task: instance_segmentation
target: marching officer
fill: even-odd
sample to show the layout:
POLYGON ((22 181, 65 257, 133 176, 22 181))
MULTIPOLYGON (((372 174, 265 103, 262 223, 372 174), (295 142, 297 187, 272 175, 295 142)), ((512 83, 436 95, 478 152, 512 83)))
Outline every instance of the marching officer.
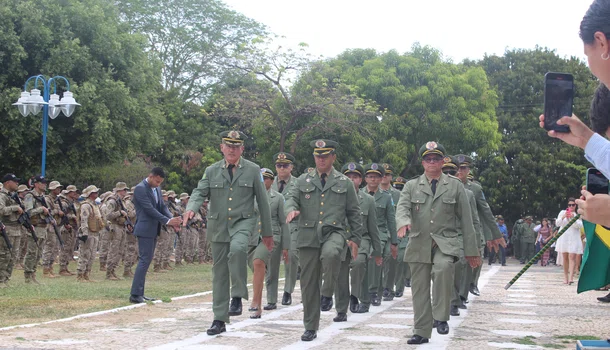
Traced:
MULTIPOLYGON (((290 237, 290 245, 288 257, 288 261, 284 261, 285 278, 284 289, 282 300, 282 305, 290 305, 292 302, 291 294, 293 293, 296 282, 299 265, 299 261, 297 245, 297 238, 298 226, 296 222, 289 223, 290 237)), ((282 194, 286 198, 298 179, 292 173, 294 166, 295 158, 292 154, 284 152, 279 152, 273 156, 277 173, 277 175, 272 185, 272 189, 282 194)))
POLYGON ((17 178, 14 174, 8 173, 2 179, 2 188, 0 191, 0 218, 5 227, 6 236, 12 247, 10 250, 4 239, 0 239, 0 288, 7 287, 13 270, 14 264, 16 260, 13 256, 18 256, 18 251, 20 246, 21 234, 21 229, 18 220, 23 211, 19 205, 11 196, 18 188, 21 179, 17 178))
POLYGON ((358 299, 361 295, 369 297, 368 284, 367 276, 366 272, 368 264, 369 256, 373 256, 378 267, 382 265, 381 243, 379 237, 379 231, 377 225, 375 202, 374 198, 364 191, 360 191, 359 187, 362 183, 364 171, 363 167, 357 163, 348 163, 342 167, 341 172, 353 182, 354 188, 357 194, 363 223, 363 235, 356 259, 352 259, 352 251, 346 246, 341 256, 341 263, 338 275, 338 281, 335 290, 336 307, 337 315, 332 321, 339 322, 347 321, 347 311, 348 305, 352 313, 361 313, 368 312, 369 304, 360 304, 358 299), (351 289, 350 286, 350 273, 351 275, 351 289))
POLYGON ((335 141, 319 139, 311 142, 316 168, 312 171, 299 177, 295 189, 289 193, 286 204, 287 223, 298 217, 299 230, 297 243, 301 268, 301 289, 303 301, 305 333, 301 336, 301 341, 311 341, 316 338, 320 320, 320 304, 331 301, 337 279, 338 270, 341 260, 341 255, 347 243, 352 253, 352 257, 356 259, 363 230, 359 204, 353 185, 349 179, 333 167, 336 157, 336 149, 338 145, 335 141), (323 274, 328 283, 322 291, 320 285, 323 274), (348 233, 346 225, 351 229, 348 233))
POLYGON ((439 334, 449 334, 449 310, 454 282, 454 263, 460 255, 460 251, 463 246, 466 258, 471 266, 475 267, 482 263, 477 247, 476 236, 467 196, 464 187, 459 180, 442 173, 443 160, 445 153, 443 146, 431 140, 421 147, 419 151, 424 169, 424 174, 408 181, 404 187, 397 208, 396 218, 399 237, 404 237, 408 231, 409 239, 404 258, 410 265, 412 276, 411 287, 414 312, 414 322, 413 335, 406 343, 411 344, 428 343, 433 326, 439 334), (434 306, 432 305, 430 293, 432 279, 434 306), (463 245, 457 238, 461 231, 463 235, 463 245))
POLYGON ((255 200, 260 214, 262 241, 270 252, 273 246, 270 209, 260 167, 254 163, 242 158, 245 134, 234 130, 221 133, 222 142, 220 146, 224 159, 206 168, 204 174, 197 187, 193 191, 183 219, 183 227, 194 216, 206 198, 210 199, 208 218, 208 230, 214 263, 213 268, 213 304, 214 320, 211 327, 207 330, 207 335, 216 335, 226 331, 225 323, 229 321, 229 316, 237 316, 242 314, 242 298, 248 299, 247 278, 247 256, 250 231, 256 226, 257 218, 254 212, 255 200), (233 298, 229 307, 229 297, 233 298))

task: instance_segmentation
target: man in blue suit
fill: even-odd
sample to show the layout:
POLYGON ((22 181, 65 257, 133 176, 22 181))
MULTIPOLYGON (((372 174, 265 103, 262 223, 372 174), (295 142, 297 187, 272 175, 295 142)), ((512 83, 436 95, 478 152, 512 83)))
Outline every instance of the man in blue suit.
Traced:
POLYGON ((164 203, 159 187, 164 180, 165 174, 161 168, 155 167, 151 171, 147 178, 137 185, 134 192, 133 199, 136 210, 136 221, 134 229, 134 234, 138 239, 139 259, 132 284, 130 302, 135 303, 139 303, 155 300, 144 296, 145 277, 150 264, 153 259, 157 238, 160 234, 162 224, 174 226, 177 229, 181 221, 180 217, 173 218, 167 207, 164 203))

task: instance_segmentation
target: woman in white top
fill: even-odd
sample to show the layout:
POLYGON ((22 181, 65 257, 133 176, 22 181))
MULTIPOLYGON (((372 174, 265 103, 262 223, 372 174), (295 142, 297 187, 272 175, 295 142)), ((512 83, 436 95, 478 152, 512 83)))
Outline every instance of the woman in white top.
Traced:
MULTIPOLYGON (((583 254, 583 246, 580 231, 583 225, 581 220, 579 219, 557 240, 556 251, 563 255, 564 278, 564 284, 572 284, 574 273, 576 268, 579 268, 577 260, 579 254, 583 254)), ((576 215, 576 204, 574 198, 568 198, 568 208, 560 212, 557 218, 556 225, 562 228, 576 215)))

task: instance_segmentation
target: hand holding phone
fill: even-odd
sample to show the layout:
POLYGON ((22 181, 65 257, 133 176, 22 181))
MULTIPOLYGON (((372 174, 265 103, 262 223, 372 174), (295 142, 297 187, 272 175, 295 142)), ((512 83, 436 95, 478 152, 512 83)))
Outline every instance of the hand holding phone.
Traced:
POLYGON ((592 194, 609 194, 609 182, 607 178, 598 170, 594 168, 587 169, 586 186, 586 190, 592 194))
POLYGON ((572 115, 574 91, 573 77, 571 74, 548 72, 545 76, 544 103, 544 128, 547 130, 553 130, 557 132, 567 133, 571 131, 568 126, 557 124, 557 121, 563 117, 572 115))

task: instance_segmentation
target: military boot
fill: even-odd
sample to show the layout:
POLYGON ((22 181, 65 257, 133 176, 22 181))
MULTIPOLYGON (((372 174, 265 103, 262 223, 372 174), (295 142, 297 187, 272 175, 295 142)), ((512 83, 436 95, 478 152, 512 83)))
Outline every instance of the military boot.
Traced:
POLYGON ((153 272, 158 273, 164 273, 167 272, 162 269, 162 265, 160 264, 155 264, 154 267, 153 272))
POLYGON ((63 266, 60 268, 59 275, 62 276, 72 276, 75 274, 68 270, 67 266, 63 266))
POLYGON ((106 263, 104 262, 100 262, 100 271, 107 271, 106 263))
POLYGON ((174 270, 174 268, 168 263, 170 262, 167 262, 163 263, 163 269, 168 270, 174 270))
POLYGON ((119 279, 114 276, 114 272, 112 268, 107 268, 106 273, 106 280, 110 280, 115 281, 119 279))
POLYGON ((125 266, 124 271, 123 277, 130 278, 134 276, 134 275, 131 270, 131 267, 126 267, 125 266))
POLYGON ((89 271, 85 271, 83 276, 86 281, 89 282, 98 282, 90 278, 89 273, 89 271))
POLYGON ((25 277, 25 283, 30 283, 38 285, 40 285, 40 284, 37 280, 35 274, 35 272, 26 272, 24 273, 25 277))
POLYGON ((117 279, 115 280, 123 280, 117 276, 113 268, 112 275, 113 277, 117 279))
POLYGON ((53 268, 51 267, 45 267, 43 270, 43 276, 49 278, 56 278, 59 276, 55 276, 53 273, 53 268))
POLYGON ((77 282, 87 282, 84 278, 84 274, 81 272, 77 271, 77 282))

